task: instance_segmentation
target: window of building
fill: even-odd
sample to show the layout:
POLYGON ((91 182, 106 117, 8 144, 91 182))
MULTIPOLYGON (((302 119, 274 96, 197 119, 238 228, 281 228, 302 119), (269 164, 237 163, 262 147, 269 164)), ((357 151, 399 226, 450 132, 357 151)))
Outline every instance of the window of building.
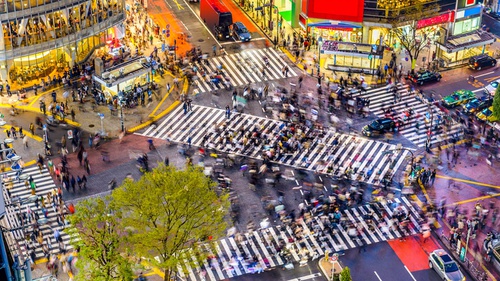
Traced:
POLYGON ((457 35, 467 33, 478 29, 479 27, 480 20, 479 16, 474 18, 468 19, 462 21, 456 22, 455 22, 453 31, 453 35, 457 35))

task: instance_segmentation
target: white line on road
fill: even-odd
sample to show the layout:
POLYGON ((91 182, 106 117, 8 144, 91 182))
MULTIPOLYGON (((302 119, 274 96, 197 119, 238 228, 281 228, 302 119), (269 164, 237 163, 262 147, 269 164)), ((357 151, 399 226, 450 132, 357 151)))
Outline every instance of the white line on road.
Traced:
POLYGON ((476 93, 482 91, 484 91, 484 89, 482 88, 474 90, 471 92, 476 93))
POLYGON ((378 275, 376 271, 374 271, 375 274, 377 278, 381 281, 382 281, 382 280, 379 275, 378 275))
POLYGON ((186 1, 187 0, 184 0, 184 2, 186 5, 191 11, 199 21, 205 28, 213 39, 214 39, 216 43, 220 48, 222 45, 220 43, 212 33, 210 30, 201 18, 190 6, 186 1))
POLYGON ((479 75, 473 77, 477 78, 482 77, 487 75, 492 74, 495 72, 493 71, 486 73, 479 75))
POLYGON ((415 278, 406 266, 406 264, 404 267, 407 271, 414 281, 417 281, 415 278))
POLYGON ((305 280, 312 279, 316 277, 320 277, 322 275, 319 273, 315 273, 313 274, 312 274, 305 276, 300 277, 288 280, 289 281, 300 281, 305 280))

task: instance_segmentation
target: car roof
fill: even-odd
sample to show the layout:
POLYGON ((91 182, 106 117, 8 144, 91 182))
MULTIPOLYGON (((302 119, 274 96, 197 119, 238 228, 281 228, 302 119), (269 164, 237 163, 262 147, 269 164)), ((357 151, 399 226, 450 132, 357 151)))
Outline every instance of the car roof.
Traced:
POLYGON ((241 22, 235 22, 234 24, 241 28, 241 27, 245 27, 243 23, 241 22))
POLYGON ((442 249, 438 249, 433 252, 433 253, 440 257, 441 257, 442 261, 446 263, 448 262, 453 261, 449 255, 445 250, 442 249))
POLYGON ((477 60, 491 57, 487 54, 481 54, 479 55, 473 56, 472 58, 477 60))

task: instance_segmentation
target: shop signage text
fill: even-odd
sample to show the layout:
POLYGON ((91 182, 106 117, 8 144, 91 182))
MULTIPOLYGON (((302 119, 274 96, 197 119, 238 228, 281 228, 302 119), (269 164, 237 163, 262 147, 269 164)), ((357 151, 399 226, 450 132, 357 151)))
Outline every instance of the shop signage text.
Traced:
POLYGON ((455 17, 455 11, 451 11, 434 17, 420 20, 417 23, 417 29, 421 29, 422 28, 439 24, 449 22, 453 22, 455 17))

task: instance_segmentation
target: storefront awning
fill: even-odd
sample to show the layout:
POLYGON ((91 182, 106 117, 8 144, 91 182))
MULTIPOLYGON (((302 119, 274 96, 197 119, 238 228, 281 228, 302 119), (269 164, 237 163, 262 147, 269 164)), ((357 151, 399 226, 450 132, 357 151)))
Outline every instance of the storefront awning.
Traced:
POLYGON ((445 44, 436 43, 440 48, 448 53, 452 53, 456 52, 470 48, 487 45, 495 42, 495 37, 491 34, 487 32, 478 30, 473 32, 456 36, 449 37, 445 44))
POLYGON ((312 23, 308 24, 309 27, 313 27, 329 29, 347 29, 362 28, 362 26, 360 25, 348 23, 339 22, 331 21, 324 21, 322 22, 312 23))

